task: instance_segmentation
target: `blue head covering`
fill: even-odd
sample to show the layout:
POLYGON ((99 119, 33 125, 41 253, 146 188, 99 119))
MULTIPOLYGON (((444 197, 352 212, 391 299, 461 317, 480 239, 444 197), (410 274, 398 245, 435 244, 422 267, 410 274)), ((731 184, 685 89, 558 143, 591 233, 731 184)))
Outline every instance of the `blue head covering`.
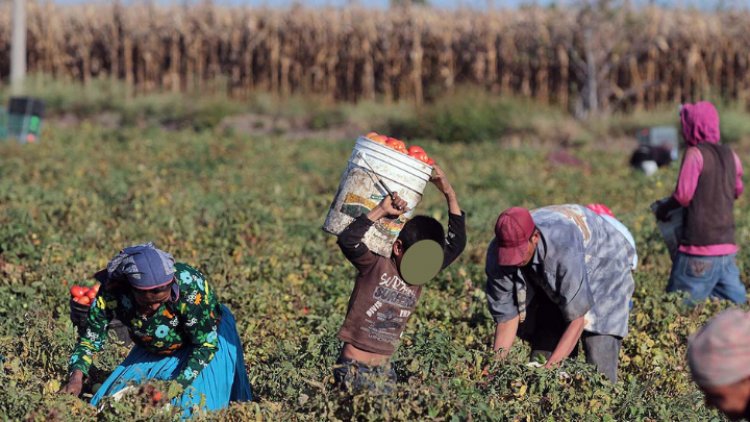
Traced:
POLYGON ((155 247, 153 242, 137 245, 125 248, 108 263, 106 271, 99 272, 94 277, 104 284, 109 280, 126 280, 131 287, 142 290, 149 290, 167 285, 173 280, 175 271, 173 258, 170 254, 155 247))

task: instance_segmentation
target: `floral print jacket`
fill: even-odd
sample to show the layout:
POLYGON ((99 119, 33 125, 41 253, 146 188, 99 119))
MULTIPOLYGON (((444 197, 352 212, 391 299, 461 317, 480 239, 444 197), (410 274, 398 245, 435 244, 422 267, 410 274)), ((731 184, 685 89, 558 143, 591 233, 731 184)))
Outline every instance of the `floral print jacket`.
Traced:
POLYGON ((131 337, 136 344, 157 355, 169 355, 184 347, 192 348, 185 363, 176 379, 184 387, 188 386, 209 363, 218 349, 218 327, 221 316, 220 304, 205 278, 199 271, 184 263, 176 263, 175 268, 175 276, 179 289, 179 296, 176 300, 164 302, 151 317, 144 317, 137 312, 135 302, 129 288, 118 288, 118 286, 102 286, 89 312, 86 332, 79 340, 69 362, 69 371, 80 370, 87 376, 93 355, 101 349, 107 337, 107 326, 112 319, 117 318, 128 327, 131 337))

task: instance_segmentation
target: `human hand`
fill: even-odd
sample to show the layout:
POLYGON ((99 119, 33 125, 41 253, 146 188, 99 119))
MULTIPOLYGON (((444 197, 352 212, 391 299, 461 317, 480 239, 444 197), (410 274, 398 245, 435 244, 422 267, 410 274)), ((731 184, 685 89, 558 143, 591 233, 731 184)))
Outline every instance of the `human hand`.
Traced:
POLYGON ((70 375, 68 383, 60 389, 60 393, 66 394, 70 394, 77 397, 81 394, 83 381, 83 374, 81 370, 75 370, 70 375))
POLYGON ((667 221, 668 219, 668 215, 671 210, 667 205, 666 203, 658 206, 656 210, 655 215, 658 221, 667 221))
POLYGON ((546 369, 551 369, 559 365, 561 361, 557 361, 549 360, 542 366, 546 369))
POLYGON ((669 221, 669 213, 676 209, 680 208, 681 204, 672 196, 666 200, 661 202, 657 207, 654 213, 658 221, 669 221))
POLYGON ((393 197, 386 195, 380 203, 367 214, 367 217, 372 221, 377 221, 381 218, 388 216, 394 217, 402 215, 409 210, 406 201, 399 197, 398 193, 393 192, 393 197))
POLYGON ((445 196, 453 195, 454 193, 453 189, 444 172, 437 164, 433 165, 434 174, 431 176, 430 180, 445 196))
POLYGON ((392 198, 390 195, 386 195, 379 205, 380 208, 389 216, 399 216, 403 214, 409 210, 407 202, 398 195, 395 191, 392 198))

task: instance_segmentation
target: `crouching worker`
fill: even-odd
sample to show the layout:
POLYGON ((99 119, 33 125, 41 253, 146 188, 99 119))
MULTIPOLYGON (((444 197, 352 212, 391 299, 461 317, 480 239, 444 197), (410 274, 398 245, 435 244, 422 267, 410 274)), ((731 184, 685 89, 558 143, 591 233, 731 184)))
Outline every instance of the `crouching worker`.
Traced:
POLYGON ((339 388, 356 391, 375 388, 372 375, 385 377, 390 381, 396 381, 395 373, 389 364, 389 359, 396 349, 406 325, 415 308, 422 291, 422 285, 455 260, 463 250, 466 244, 465 217, 459 206, 455 192, 441 169, 434 165, 435 175, 431 180, 444 195, 448 203, 449 213, 448 234, 446 238, 442 225, 435 219, 425 216, 415 216, 406 223, 392 247, 392 257, 386 258, 371 252, 361 239, 375 222, 385 217, 396 217, 407 211, 407 203, 396 194, 394 198, 386 196, 378 206, 354 220, 338 237, 338 244, 346 257, 358 270, 346 317, 337 337, 344 343, 334 371, 334 376, 339 388))
POLYGON ((735 308, 723 312, 713 318, 696 334, 691 337, 688 344, 688 361, 693 379, 705 395, 705 401, 707 406, 716 408, 732 420, 750 419, 750 341, 750 313, 735 308))
POLYGON ((172 402, 188 416, 203 403, 202 410, 215 410, 227 407, 230 401, 248 401, 253 398, 244 363, 242 347, 237 331, 233 315, 226 306, 220 304, 214 291, 200 272, 184 263, 174 263, 172 256, 149 243, 126 248, 111 260, 105 269, 94 276, 102 285, 88 316, 86 332, 80 338, 69 362, 70 379, 62 391, 78 396, 81 392, 83 379, 92 364, 92 356, 102 348, 107 337, 106 327, 114 317, 127 326, 135 345, 128 356, 103 383, 91 400, 91 404, 96 406, 104 396, 111 396, 127 387, 129 383, 139 383, 151 380, 177 380, 184 388, 183 394, 172 402))
POLYGON ((570 356, 577 356, 577 345, 581 339, 587 362, 592 364, 612 382, 616 381, 619 355, 622 339, 627 333, 630 300, 635 287, 631 271, 634 265, 635 246, 618 227, 588 208, 578 205, 561 205, 540 208, 530 212, 526 208, 514 207, 501 213, 495 225, 495 238, 488 247, 486 262, 487 283, 486 292, 490 312, 497 323, 493 347, 503 358, 507 355, 517 335, 531 344, 532 359, 540 355, 547 358, 546 367, 551 368, 570 356))

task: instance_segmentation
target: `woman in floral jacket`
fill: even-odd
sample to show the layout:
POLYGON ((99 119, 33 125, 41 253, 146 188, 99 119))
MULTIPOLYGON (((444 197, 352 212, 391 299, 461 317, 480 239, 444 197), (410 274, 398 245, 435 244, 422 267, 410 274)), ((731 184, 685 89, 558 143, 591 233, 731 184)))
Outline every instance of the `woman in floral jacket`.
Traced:
POLYGON ((172 403, 191 414, 205 397, 203 409, 214 410, 226 407, 230 401, 248 401, 252 399, 251 388, 244 365, 242 347, 233 316, 227 307, 219 303, 214 292, 200 272, 184 263, 174 263, 172 256, 149 243, 126 248, 95 276, 103 285, 90 309, 85 333, 79 340, 69 362, 70 378, 63 391, 76 395, 81 393, 83 377, 88 374, 93 355, 101 349, 107 336, 106 326, 115 317, 127 326, 135 345, 126 359, 106 380, 90 402, 96 406, 103 397, 113 395, 131 383, 139 383, 149 379, 176 380, 185 388, 183 394, 172 403))

